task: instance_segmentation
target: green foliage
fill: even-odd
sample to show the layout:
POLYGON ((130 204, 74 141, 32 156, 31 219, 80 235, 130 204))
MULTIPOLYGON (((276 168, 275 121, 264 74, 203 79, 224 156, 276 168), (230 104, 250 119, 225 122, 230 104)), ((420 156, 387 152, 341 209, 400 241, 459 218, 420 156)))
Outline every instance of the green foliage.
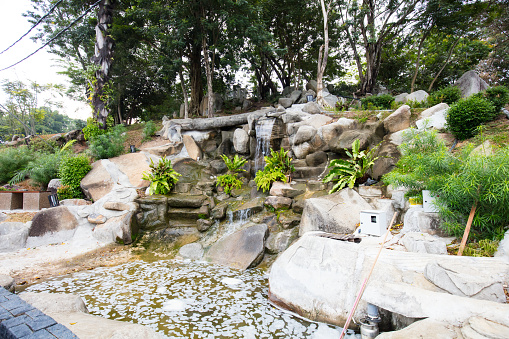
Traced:
POLYGON ((233 189, 237 189, 242 187, 242 182, 237 176, 235 172, 235 174, 229 173, 225 174, 224 174, 217 177, 217 181, 216 186, 221 186, 223 187, 226 194, 230 194, 230 193, 233 189))
POLYGON ((481 125, 495 118, 495 108, 488 100, 475 96, 471 96, 460 100, 449 108, 447 119, 447 127, 460 141, 471 137, 477 134, 477 128, 481 125))
POLYGON ((270 169, 266 166, 263 171, 259 170, 256 174, 255 179, 254 179, 258 189, 262 189, 264 193, 265 192, 269 191, 271 187, 272 183, 278 181, 287 182, 287 178, 281 170, 277 169, 270 169))
POLYGON ((487 239, 484 239, 477 242, 468 243, 464 250, 463 254, 464 256, 481 257, 493 257, 497 250, 500 241, 495 241, 487 239))
POLYGON ((444 142, 438 139, 436 132, 427 131, 419 132, 413 131, 405 137, 410 139, 400 146, 402 155, 394 170, 383 177, 384 182, 391 185, 405 187, 409 189, 407 196, 416 196, 423 189, 428 189, 436 198, 436 204, 443 222, 441 227, 448 233, 458 237, 462 236, 471 209, 473 205, 477 206, 470 235, 475 239, 500 239, 506 230, 509 217, 509 147, 502 148, 492 156, 485 156, 477 154, 471 154, 472 147, 466 147, 459 153, 454 155, 449 152, 444 142))
POLYGON ((34 159, 34 155, 26 146, 22 146, 17 148, 8 148, 0 151, 0 183, 7 183, 16 173, 20 171, 27 166, 30 161, 34 159))
POLYGON ((265 168, 269 168, 271 170, 277 170, 281 171, 285 175, 289 175, 296 170, 295 169, 292 163, 292 159, 288 155, 289 151, 285 151, 282 147, 279 151, 275 151, 271 149, 270 152, 270 156, 264 157, 266 163, 265 168))
POLYGON ((236 154, 233 158, 234 159, 230 159, 225 155, 221 155, 221 156, 227 167, 229 172, 234 173, 245 171, 245 170, 240 168, 248 161, 244 159, 236 154))
POLYGON ((56 141, 54 140, 40 140, 42 139, 35 137, 37 138, 32 138, 30 142, 30 148, 33 152, 37 152, 54 153, 57 149, 58 151, 58 145, 56 141))
POLYGON ((324 184, 331 181, 338 181, 329 192, 329 194, 342 189, 348 185, 348 187, 353 188, 357 180, 365 175, 369 169, 371 169, 378 157, 374 156, 380 144, 374 147, 370 150, 366 150, 360 151, 360 142, 358 138, 352 145, 352 152, 345 149, 346 153, 350 159, 345 160, 341 159, 336 159, 332 160, 329 166, 330 170, 323 180, 324 184))
POLYGON ((157 129, 156 124, 152 121, 150 120, 146 122, 143 129, 143 137, 142 142, 149 140, 155 133, 157 129))
POLYGON ((509 89, 504 86, 498 86, 494 87, 491 87, 484 91, 474 95, 485 99, 492 103, 495 108, 494 114, 498 114, 501 110, 509 101, 509 89))
POLYGON ((57 191, 58 199, 61 200, 70 199, 81 198, 82 196, 82 191, 79 192, 75 189, 70 188, 72 187, 65 185, 61 185, 63 186, 58 187, 57 191))
POLYGON ((456 86, 448 86, 434 92, 428 96, 428 102, 429 106, 433 106, 442 103, 447 103, 449 106, 460 100, 462 94, 460 89, 456 86))
POLYGON ((87 121, 87 125, 82 129, 84 136, 85 140, 91 140, 96 137, 105 133, 105 130, 100 129, 99 124, 96 120, 92 118, 88 118, 87 121))
POLYGON ((383 94, 385 95, 369 96, 361 99, 361 103, 363 108, 366 109, 390 109, 392 103, 395 99, 394 97, 388 94, 383 94))
POLYGON ((127 138, 126 131, 125 127, 122 125, 118 125, 103 134, 97 135, 91 139, 89 147, 89 151, 92 156, 96 159, 107 159, 115 157, 121 155, 124 151, 124 144, 127 138))
POLYGON ((229 159, 226 155, 221 155, 222 158, 226 165, 228 169, 228 173, 220 176, 217 179, 216 186, 222 186, 226 194, 230 194, 231 190, 241 188, 242 182, 238 177, 238 173, 246 170, 241 168, 248 160, 244 159, 236 154, 233 159, 229 159))
POLYGON ((291 173, 295 171, 295 169, 292 163, 292 159, 288 155, 289 151, 285 151, 282 147, 279 151, 270 150, 271 154, 268 156, 264 157, 266 164, 262 172, 260 169, 256 174, 255 179, 254 179, 258 189, 262 188, 263 192, 269 191, 272 183, 276 181, 280 181, 287 182, 287 177, 291 175, 291 173))
POLYGON ((84 155, 80 155, 74 156, 63 157, 60 163, 58 173, 63 186, 68 186, 62 189, 63 194, 62 197, 58 191, 59 199, 82 198, 83 196, 80 186, 81 181, 91 169, 90 161, 89 158, 84 155))
POLYGON ((167 157, 162 157, 158 163, 154 164, 153 160, 151 158, 150 170, 151 168, 151 173, 143 173, 143 179, 151 182, 149 189, 149 195, 158 194, 168 194, 171 190, 174 185, 178 182, 178 178, 182 175, 178 173, 172 168, 171 160, 166 158, 167 157))

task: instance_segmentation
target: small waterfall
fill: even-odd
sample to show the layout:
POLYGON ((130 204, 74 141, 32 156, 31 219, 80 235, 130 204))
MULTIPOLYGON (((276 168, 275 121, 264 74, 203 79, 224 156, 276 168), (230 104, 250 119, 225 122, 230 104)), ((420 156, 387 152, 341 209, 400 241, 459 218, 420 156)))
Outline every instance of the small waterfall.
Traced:
POLYGON ((270 155, 270 148, 271 138, 275 121, 275 118, 267 118, 263 119, 259 119, 256 123, 255 132, 256 130, 256 145, 255 162, 254 167, 255 173, 259 170, 263 170, 265 163, 264 156, 270 155))

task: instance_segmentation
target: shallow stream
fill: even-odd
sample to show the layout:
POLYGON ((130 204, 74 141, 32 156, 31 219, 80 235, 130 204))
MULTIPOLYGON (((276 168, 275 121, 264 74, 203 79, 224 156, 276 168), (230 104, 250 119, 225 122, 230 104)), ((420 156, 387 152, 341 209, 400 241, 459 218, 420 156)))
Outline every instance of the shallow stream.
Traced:
POLYGON ((29 287, 26 291, 37 292, 62 292, 78 294, 83 298, 90 313, 111 319, 131 322, 149 326, 167 338, 339 338, 340 328, 329 325, 311 322, 281 311, 270 305, 267 298, 268 286, 268 279, 265 271, 258 269, 249 270, 244 272, 206 263, 172 260, 163 260, 154 262, 138 261, 113 267, 99 268, 49 280, 29 287))

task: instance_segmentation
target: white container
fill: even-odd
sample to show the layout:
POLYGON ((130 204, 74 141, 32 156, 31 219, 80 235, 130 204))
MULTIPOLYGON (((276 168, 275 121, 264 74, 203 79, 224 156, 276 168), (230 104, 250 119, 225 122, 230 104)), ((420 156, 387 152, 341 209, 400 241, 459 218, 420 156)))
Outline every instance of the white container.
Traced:
POLYGON ((359 233, 373 235, 377 236, 381 236, 386 233, 387 227, 387 219, 386 212, 381 210, 364 210, 360 212, 360 226, 358 230, 359 233))
POLYGON ((437 213, 438 209, 435 205, 435 196, 432 196, 429 190, 424 190, 422 191, 423 201, 423 211, 427 213, 437 213))

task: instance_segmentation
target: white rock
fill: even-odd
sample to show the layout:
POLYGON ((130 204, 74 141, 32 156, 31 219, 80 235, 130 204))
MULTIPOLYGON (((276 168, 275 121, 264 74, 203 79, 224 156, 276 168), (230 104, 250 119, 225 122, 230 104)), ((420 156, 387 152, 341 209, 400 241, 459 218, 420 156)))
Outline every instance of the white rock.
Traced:
POLYGON ((404 225, 401 231, 403 233, 413 232, 428 233, 434 235, 439 235, 443 234, 440 228, 441 221, 437 213, 425 213, 422 206, 415 206, 410 208, 409 208, 404 217, 404 225))
POLYGON ((405 102, 407 97, 410 94, 406 93, 402 93, 396 96, 395 97, 395 102, 399 103, 400 102, 405 102))
POLYGON ((426 100, 428 96, 429 96, 427 92, 423 90, 418 90, 406 96, 406 102, 411 101, 422 102, 426 100))
POLYGON ((194 260, 199 260, 203 257, 204 251, 203 246, 199 243, 194 243, 185 245, 180 248, 178 254, 184 258, 194 260))
POLYGON ((409 252, 437 254, 447 254, 447 244, 442 238, 438 237, 425 233, 410 232, 403 235, 401 242, 409 252))
POLYGON ((437 112, 433 115, 427 118, 421 119, 416 121, 416 125, 419 130, 421 130, 427 128, 433 128, 439 130, 444 130, 446 127, 447 122, 446 120, 447 114, 447 110, 442 110, 438 112, 437 112))
POLYGON ((462 93, 462 97, 464 98, 487 89, 489 87, 485 81, 480 78, 476 71, 471 70, 465 73, 455 82, 454 86, 459 87, 462 93))
POLYGON ((300 126, 294 138, 293 139, 293 143, 296 145, 301 144, 310 140, 314 137, 317 132, 316 128, 315 128, 311 126, 300 126))
POLYGON ((241 128, 237 128, 234 133, 233 137, 233 141, 234 147, 237 153, 244 154, 248 154, 250 149, 249 144, 249 136, 247 132, 243 129, 241 128))
POLYGON ((495 252, 495 257, 498 257, 506 260, 509 261, 509 229, 505 234, 503 239, 500 241, 499 246, 496 253, 495 252))
POLYGON ((425 110, 419 115, 420 119, 428 118, 441 111, 446 110, 450 107, 449 106, 447 103, 440 103, 436 105, 429 108, 425 110))

